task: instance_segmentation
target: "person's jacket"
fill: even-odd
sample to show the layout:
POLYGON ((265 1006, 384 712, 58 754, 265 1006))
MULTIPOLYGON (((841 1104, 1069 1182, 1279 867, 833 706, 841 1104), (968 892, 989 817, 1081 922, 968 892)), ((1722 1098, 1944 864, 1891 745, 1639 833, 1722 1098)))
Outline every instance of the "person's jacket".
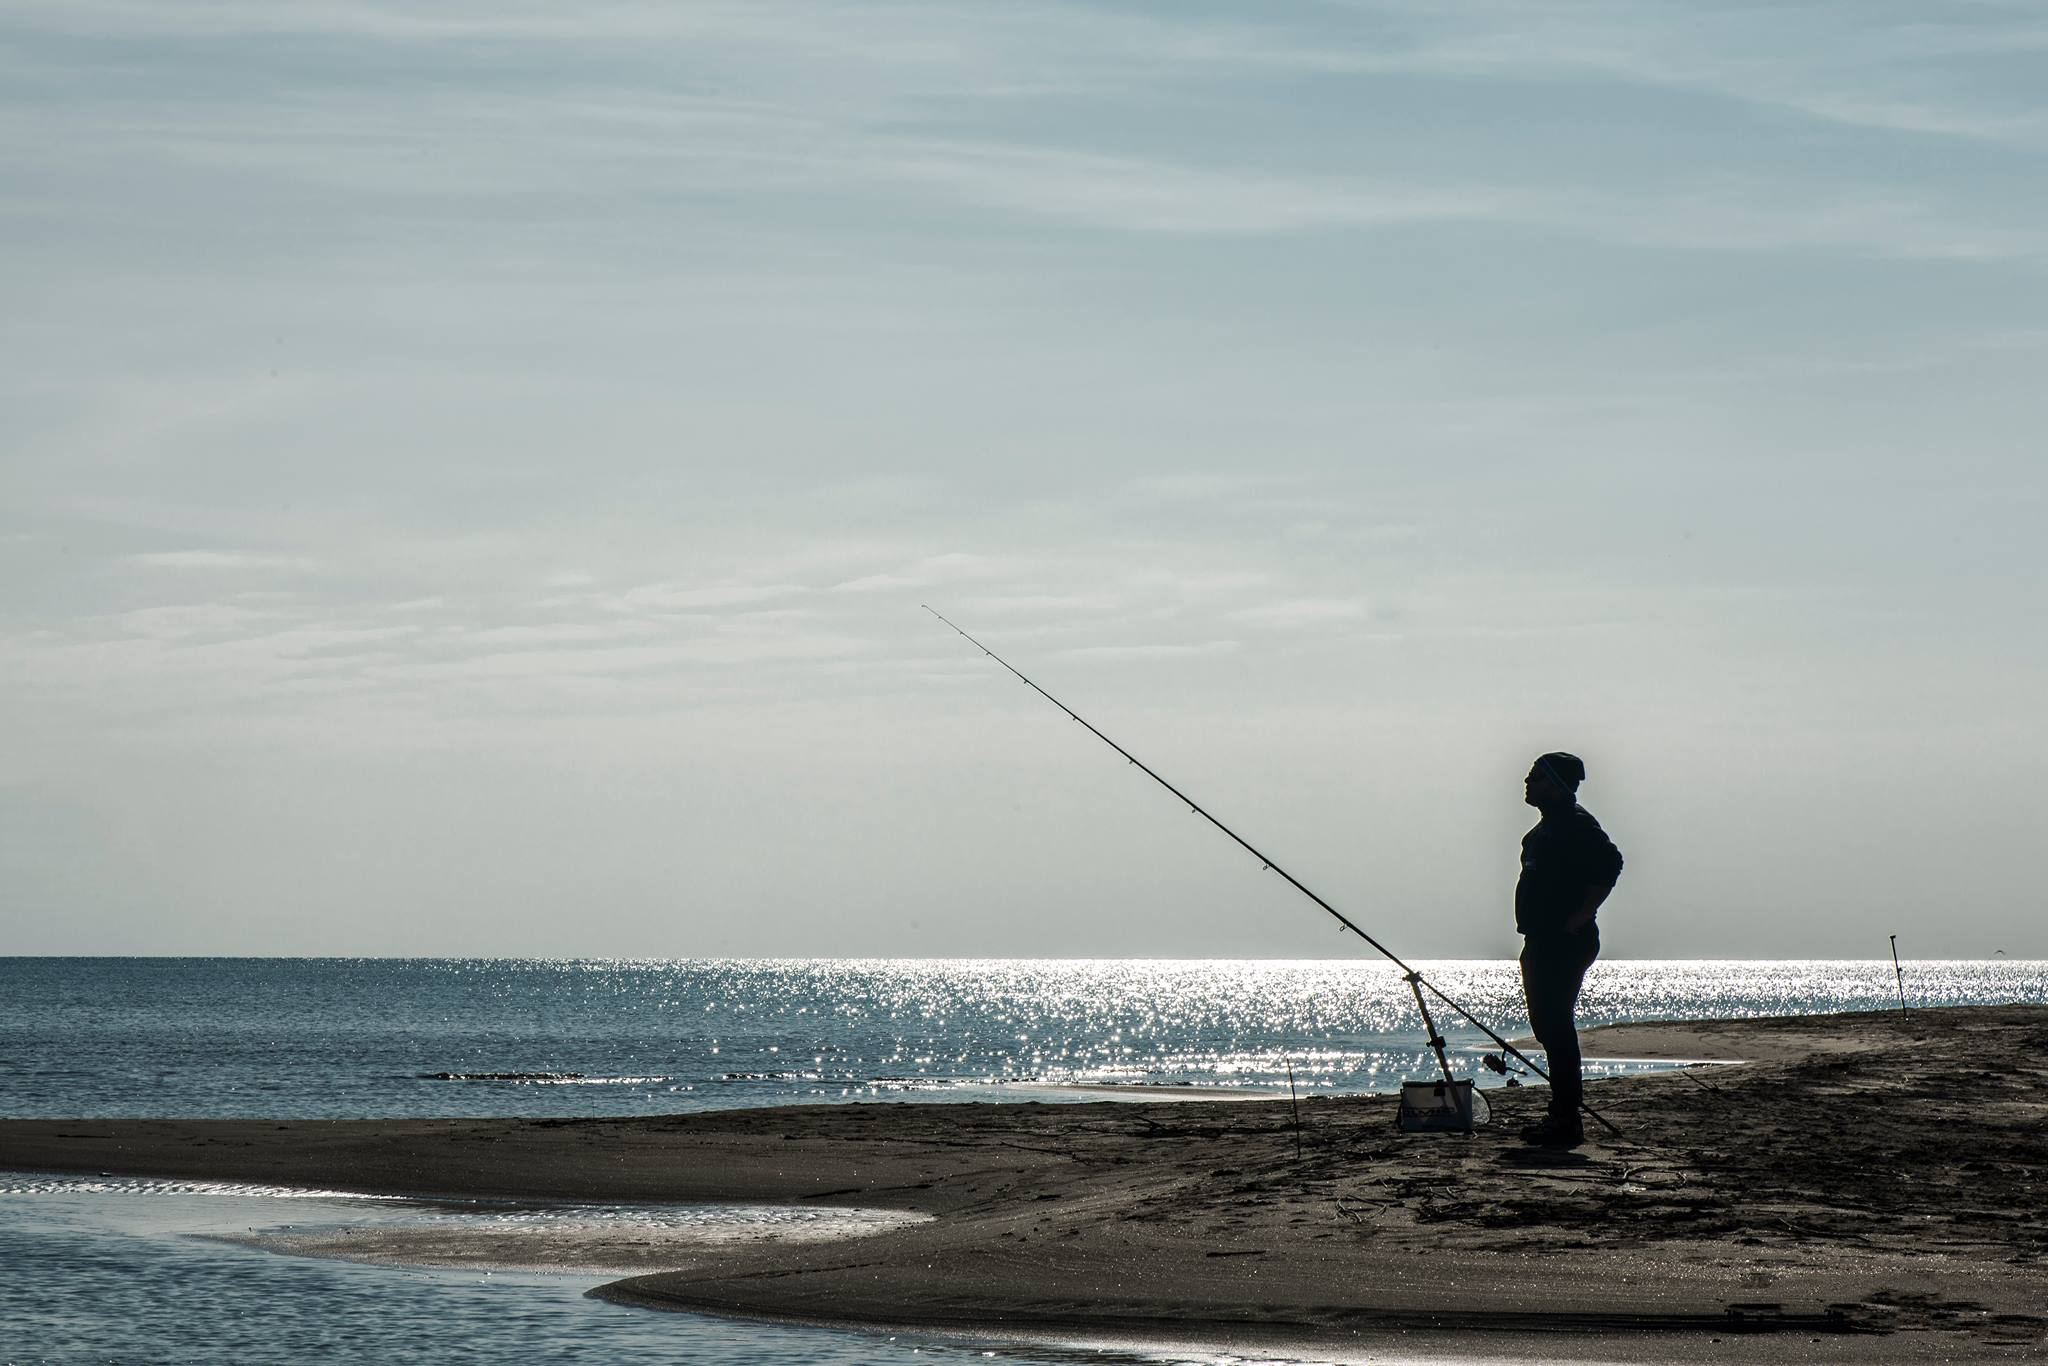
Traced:
POLYGON ((1623 867, 1622 855, 1589 811, 1574 804, 1569 810, 1549 813, 1522 838, 1521 871, 1515 898, 1516 929, 1523 936, 1553 938, 1567 935, 1566 920, 1583 908, 1589 891, 1613 886, 1623 867))

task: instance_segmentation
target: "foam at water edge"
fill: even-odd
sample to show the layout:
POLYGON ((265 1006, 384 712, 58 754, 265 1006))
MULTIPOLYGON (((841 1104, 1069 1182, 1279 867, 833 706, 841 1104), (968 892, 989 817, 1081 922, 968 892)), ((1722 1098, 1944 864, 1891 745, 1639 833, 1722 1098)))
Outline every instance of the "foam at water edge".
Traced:
POLYGON ((399 1201, 402 1197, 346 1191, 249 1183, 133 1177, 46 1177, 18 1174, 0 1174, 0 1196, 19 1196, 85 1194, 109 1194, 155 1196, 215 1196, 290 1199, 399 1201))

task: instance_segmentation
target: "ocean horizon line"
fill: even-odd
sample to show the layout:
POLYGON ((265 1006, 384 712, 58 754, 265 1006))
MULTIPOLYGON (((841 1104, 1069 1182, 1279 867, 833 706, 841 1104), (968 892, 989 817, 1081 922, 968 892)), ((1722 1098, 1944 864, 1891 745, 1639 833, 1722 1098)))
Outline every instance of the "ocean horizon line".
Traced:
MULTIPOLYGON (((723 955, 541 954, 206 953, 202 952, 128 953, 59 953, 17 952, 0 954, 0 961, 17 960, 61 961, 418 962, 664 964, 709 963, 750 964, 773 963, 926 964, 939 963, 1069 963, 1330 965, 1352 963, 1377 970, 1398 971, 1394 963, 1361 956, 1316 957, 1245 955, 1170 956, 1056 954, 818 955, 742 954, 723 955)), ((1598 962, 1640 964, 1891 963, 1889 955, 1822 955, 1750 956, 1602 954, 1598 962)), ((1924 957, 1901 956, 1899 962, 1924 964, 2005 962, 2048 964, 2048 957, 2000 952, 1985 955, 1924 957)), ((1514 962, 1514 953, 1494 956, 1409 954, 1409 960, 1423 964, 1514 962)))

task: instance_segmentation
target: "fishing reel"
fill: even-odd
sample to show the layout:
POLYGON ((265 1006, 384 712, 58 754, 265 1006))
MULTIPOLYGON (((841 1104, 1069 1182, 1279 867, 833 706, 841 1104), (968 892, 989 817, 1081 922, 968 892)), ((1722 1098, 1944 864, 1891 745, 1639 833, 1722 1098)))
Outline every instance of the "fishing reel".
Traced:
POLYGON ((1523 1084, 1516 1078, 1528 1074, 1526 1068, 1512 1067, 1500 1054, 1488 1053, 1482 1056, 1482 1063, 1490 1070, 1506 1078, 1506 1086, 1517 1087, 1523 1084))

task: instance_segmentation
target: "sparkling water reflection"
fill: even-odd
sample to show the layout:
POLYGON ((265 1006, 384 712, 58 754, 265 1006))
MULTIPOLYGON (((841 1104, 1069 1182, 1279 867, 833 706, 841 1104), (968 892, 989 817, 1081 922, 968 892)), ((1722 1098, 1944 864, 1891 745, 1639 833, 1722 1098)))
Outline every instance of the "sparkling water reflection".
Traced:
MULTIPOLYGON (((0 959, 0 1114, 16 1116, 221 1115, 296 1117, 631 1114, 839 1100, 1100 1099, 1068 1085, 1133 1083, 1271 1090, 1288 1084, 1326 1093, 1386 1090, 1429 1069, 1412 1000, 1390 964, 1360 961, 847 961, 0 959)), ((1890 962, 1621 961, 1596 964, 1583 999, 1584 1020, 1695 1018, 1889 1008, 1897 993, 1890 962)), ((1908 993, 1919 1004, 2048 1000, 2048 963, 1991 961, 1906 964, 1908 993)), ((1421 963, 1434 981, 1505 1033, 1524 1031, 1516 965, 1499 960, 1421 963)), ((1488 1045, 1477 1032, 1443 1021, 1466 1060, 1488 1045)))

